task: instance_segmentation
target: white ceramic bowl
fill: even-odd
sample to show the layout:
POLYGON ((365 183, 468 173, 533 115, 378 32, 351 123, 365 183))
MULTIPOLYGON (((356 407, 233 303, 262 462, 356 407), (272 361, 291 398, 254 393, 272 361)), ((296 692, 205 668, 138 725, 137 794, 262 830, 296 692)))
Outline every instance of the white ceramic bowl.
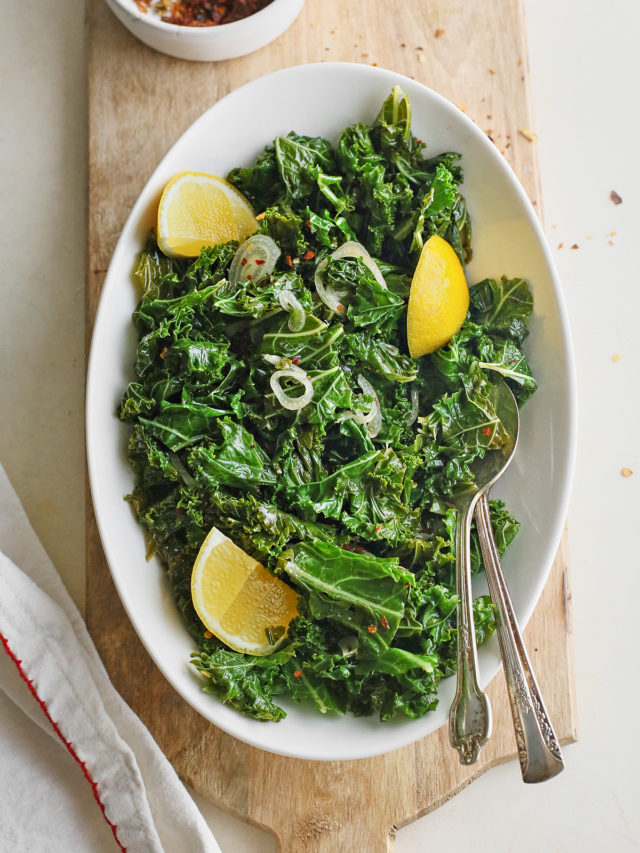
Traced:
MULTIPOLYGON (((504 497, 523 527, 503 562, 520 625, 526 624, 542 590, 563 531, 575 452, 576 410, 574 371, 566 316, 561 290, 546 241, 534 210, 510 168, 493 144, 460 110, 426 87, 392 72, 363 65, 323 63, 287 69, 264 76, 231 93, 206 112, 183 135, 158 166, 132 210, 116 248, 104 284, 94 330, 88 374, 87 403, 87 443, 91 491, 100 534, 118 592, 138 634, 161 671, 180 694, 206 718, 239 739, 270 751, 311 759, 352 759, 386 752, 417 740, 446 722, 455 679, 442 682, 438 709, 421 719, 382 724, 375 719, 326 717, 282 700, 289 716, 278 724, 249 720, 202 691, 200 680, 187 661, 194 646, 175 607, 158 560, 146 563, 143 534, 123 496, 132 489, 132 473, 126 461, 126 430, 113 413, 131 376, 137 337, 130 317, 137 301, 130 274, 155 218, 158 199, 167 180, 183 169, 225 175, 233 166, 250 163, 275 136, 293 129, 300 133, 335 138, 342 128, 359 120, 373 120, 385 96, 397 82, 411 97, 414 133, 427 142, 430 155, 451 149, 461 153, 465 176, 464 189, 474 228, 474 259, 468 270, 471 283, 487 276, 524 276, 532 283, 536 309, 526 347, 540 388, 523 410, 519 450, 494 494, 504 497), (252 115, 252 135, 246 134, 242 116, 252 115)), ((499 668, 499 651, 495 637, 479 651, 481 684, 487 684, 499 668)), ((484 576, 474 582, 474 594, 487 592, 484 576)))
POLYGON ((292 24, 304 5, 304 0, 275 0, 263 9, 248 17, 232 23, 208 27, 194 27, 169 24, 150 11, 142 12, 133 0, 107 0, 109 7, 130 32, 143 42, 156 50, 177 58, 199 61, 214 61, 230 59, 250 53, 266 45, 277 38, 292 24))

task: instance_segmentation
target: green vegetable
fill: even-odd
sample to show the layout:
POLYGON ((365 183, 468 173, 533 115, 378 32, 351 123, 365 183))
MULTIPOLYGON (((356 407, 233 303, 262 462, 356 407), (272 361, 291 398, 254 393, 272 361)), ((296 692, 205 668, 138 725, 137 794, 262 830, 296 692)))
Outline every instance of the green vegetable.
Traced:
MULTIPOLYGON (((522 348, 534 302, 523 279, 486 280, 472 287, 469 314, 460 331, 441 349, 416 361, 408 357, 405 337, 407 297, 419 251, 432 233, 445 237, 465 264, 471 256, 471 229, 465 202, 458 189, 463 178, 458 155, 449 152, 426 159, 423 144, 412 136, 409 98, 395 87, 372 125, 359 123, 345 129, 335 142, 288 133, 266 148, 253 165, 233 170, 228 178, 263 214, 259 231, 281 250, 269 275, 229 277, 237 243, 205 249, 193 263, 165 258, 150 239, 134 275, 142 296, 133 318, 138 334, 135 375, 122 397, 118 415, 131 425, 128 455, 137 480, 129 500, 146 534, 149 553, 160 556, 178 607, 198 647, 191 660, 202 676, 204 689, 243 713, 265 721, 283 718, 278 696, 315 706, 321 713, 419 717, 435 707, 439 680, 453 673, 456 665, 455 514, 449 498, 472 480, 472 461, 499 446, 505 434, 491 403, 491 383, 501 374, 523 403, 537 388, 522 348), (300 592, 299 615, 290 626, 287 643, 270 656, 257 658, 231 651, 214 637, 206 638, 190 598, 191 569, 201 544, 213 525, 300 592), (360 257, 332 257, 335 248, 352 240, 365 247, 384 278, 385 288, 360 257), (289 403, 301 394, 300 371, 313 389, 312 400, 296 409, 282 408, 271 380, 280 370, 280 398, 289 403), (337 313, 320 299, 313 280, 321 263, 323 287, 343 301, 337 313)), ((491 501, 492 522, 501 554, 519 530, 503 503, 491 501)), ((493 608, 485 596, 473 603, 479 643, 494 630, 493 608)), ((482 569, 476 532, 472 536, 473 571, 482 569)))

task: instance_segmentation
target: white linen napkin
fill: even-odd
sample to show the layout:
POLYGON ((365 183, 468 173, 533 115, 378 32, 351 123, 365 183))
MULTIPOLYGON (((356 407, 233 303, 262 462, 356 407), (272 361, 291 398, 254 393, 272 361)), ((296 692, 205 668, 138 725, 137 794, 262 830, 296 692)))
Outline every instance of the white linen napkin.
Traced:
POLYGON ((220 853, 219 847, 193 800, 142 722, 124 702, 110 682, 80 614, 34 532, 1 464, 0 467, 0 851, 95 851, 98 837, 102 849, 127 850, 137 853, 220 853), (51 764, 51 748, 33 748, 42 738, 27 718, 49 734, 64 752, 65 778, 76 776, 94 796, 61 796, 51 764), (95 827, 101 813, 111 834, 95 827))

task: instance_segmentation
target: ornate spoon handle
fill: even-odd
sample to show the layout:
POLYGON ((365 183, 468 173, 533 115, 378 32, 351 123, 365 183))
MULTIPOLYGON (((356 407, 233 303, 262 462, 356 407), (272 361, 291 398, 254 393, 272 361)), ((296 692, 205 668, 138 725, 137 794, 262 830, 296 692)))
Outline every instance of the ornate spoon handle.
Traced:
POLYGON ((480 496, 475 508, 475 518, 491 597, 497 612, 497 631, 509 696, 523 781, 529 783, 545 781, 561 772, 564 766, 561 750, 547 713, 529 661, 503 574, 491 524, 488 497, 486 492, 480 496))
POLYGON ((466 766, 475 763, 482 747, 489 737, 491 726, 491 713, 487 697, 480 688, 477 681, 478 666, 472 600, 470 564, 470 531, 473 502, 468 505, 458 507, 456 530, 456 578, 459 601, 457 608, 458 631, 457 636, 457 690, 450 710, 449 721, 450 744, 459 752, 460 762, 466 766))

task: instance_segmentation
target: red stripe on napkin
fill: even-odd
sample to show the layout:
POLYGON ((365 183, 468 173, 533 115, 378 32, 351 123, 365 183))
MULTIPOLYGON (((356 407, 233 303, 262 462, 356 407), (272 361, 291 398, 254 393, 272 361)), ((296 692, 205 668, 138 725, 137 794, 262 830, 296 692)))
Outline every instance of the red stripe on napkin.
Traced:
POLYGON ((3 634, 0 633, 0 639, 7 653, 15 664, 20 675, 27 685, 31 693, 41 708, 45 716, 49 721, 57 735, 63 743, 70 754, 80 766, 84 775, 91 787, 95 799, 99 806, 105 820, 111 829, 113 836, 121 851, 125 853, 127 849, 120 842, 117 835, 117 826, 110 821, 106 815, 105 808, 98 794, 97 785, 87 769, 85 762, 80 759, 71 743, 63 735, 58 725, 52 718, 45 703, 38 695, 31 679, 28 678, 22 667, 22 662, 13 652, 3 634))

